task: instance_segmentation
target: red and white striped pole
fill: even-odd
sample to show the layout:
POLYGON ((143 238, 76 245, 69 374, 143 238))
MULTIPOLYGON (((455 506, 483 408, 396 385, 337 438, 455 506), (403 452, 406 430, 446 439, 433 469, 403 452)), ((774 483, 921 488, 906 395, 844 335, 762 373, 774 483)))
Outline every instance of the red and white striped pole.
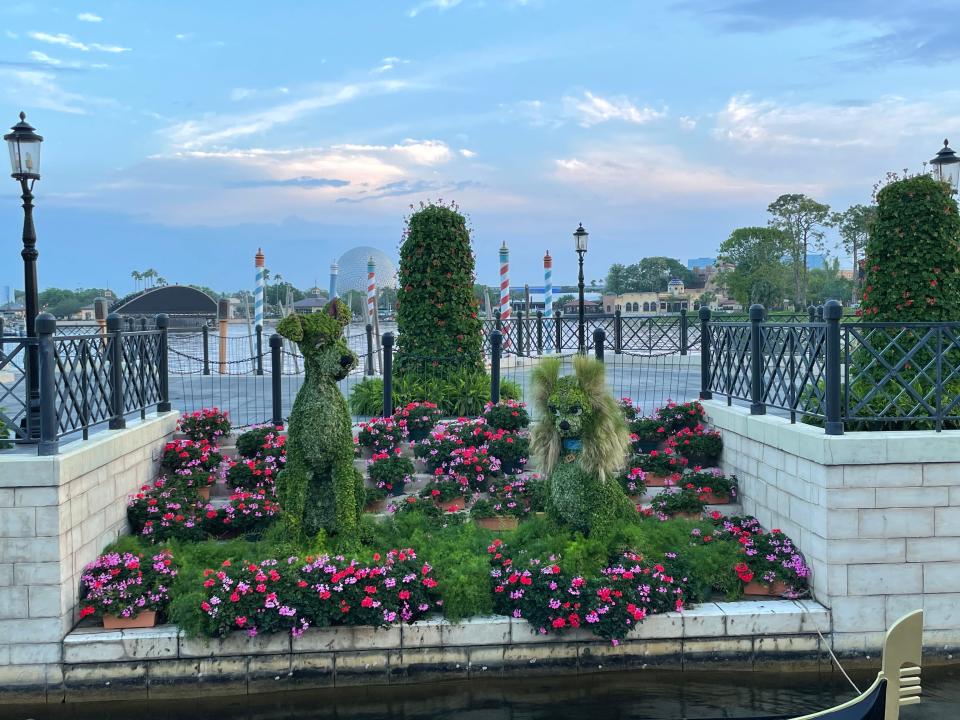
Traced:
POLYGON ((499 251, 500 269, 500 301, 499 305, 501 324, 503 335, 503 347, 506 348, 510 346, 510 334, 506 321, 509 319, 511 310, 510 303, 509 272, 509 250, 504 240, 499 251))
POLYGON ((376 278, 375 280, 375 262, 373 256, 369 256, 367 267, 368 272, 367 289, 367 299, 368 321, 370 324, 374 324, 377 317, 376 278))

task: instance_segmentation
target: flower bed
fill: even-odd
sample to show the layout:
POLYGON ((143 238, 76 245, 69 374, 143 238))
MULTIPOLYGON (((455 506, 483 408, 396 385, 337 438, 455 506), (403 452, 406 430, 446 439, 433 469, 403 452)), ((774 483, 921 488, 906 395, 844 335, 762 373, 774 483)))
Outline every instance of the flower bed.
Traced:
POLYGON ((424 401, 418 401, 409 403, 395 412, 392 419, 395 423, 406 431, 407 435, 412 442, 425 439, 441 419, 441 412, 436 404, 424 401))
POLYGON ((131 620, 142 613, 154 613, 164 610, 170 599, 169 588, 178 571, 169 551, 162 551, 152 557, 148 563, 143 562, 143 555, 126 552, 103 554, 85 567, 81 577, 80 617, 96 616, 103 618, 108 625, 111 619, 131 620))
POLYGON ((376 418, 360 425, 356 441, 358 445, 372 453, 391 450, 399 445, 407 436, 407 428, 397 423, 391 416, 386 418, 376 418))
POLYGON ((508 399, 496 404, 487 403, 481 418, 493 429, 515 432, 525 428, 529 425, 530 419, 524 403, 508 399))

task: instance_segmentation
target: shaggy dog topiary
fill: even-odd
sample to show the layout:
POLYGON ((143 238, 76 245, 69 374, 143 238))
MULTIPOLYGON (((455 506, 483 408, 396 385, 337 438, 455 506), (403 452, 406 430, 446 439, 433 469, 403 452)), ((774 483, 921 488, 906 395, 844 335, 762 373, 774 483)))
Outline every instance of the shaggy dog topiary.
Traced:
POLYGON ((350 313, 346 305, 334 298, 321 312, 307 315, 291 314, 278 323, 277 333, 297 343, 304 357, 305 380, 296 397, 289 420, 285 469, 278 475, 276 483, 278 499, 284 513, 285 529, 296 537, 303 533, 311 537, 320 531, 345 537, 355 536, 364 501, 363 478, 353 465, 354 450, 350 413, 336 382, 344 378, 358 363, 357 357, 348 347, 343 336, 343 328, 349 323, 350 313))
POLYGON ((531 448, 549 485, 548 514, 559 522, 587 534, 603 534, 615 519, 636 513, 616 479, 617 474, 624 468, 630 441, 627 427, 622 412, 605 385, 603 363, 584 356, 576 356, 574 360, 574 375, 560 377, 560 359, 545 358, 533 372, 533 398, 540 417, 531 434, 531 448))

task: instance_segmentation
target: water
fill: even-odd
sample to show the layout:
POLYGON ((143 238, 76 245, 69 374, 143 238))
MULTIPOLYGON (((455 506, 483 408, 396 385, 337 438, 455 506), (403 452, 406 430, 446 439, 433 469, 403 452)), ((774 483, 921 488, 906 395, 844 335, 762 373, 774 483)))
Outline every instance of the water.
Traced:
MULTIPOLYGON (((27 707, 0 707, 0 715, 6 720, 214 720, 469 720, 648 720, 798 716, 829 707, 854 697, 852 690, 838 674, 794 673, 727 673, 689 670, 684 672, 655 670, 589 675, 425 684, 191 699, 157 702, 89 703, 27 707)), ((900 716, 906 720, 955 720, 960 714, 960 667, 925 669, 923 704, 903 709, 900 716)), ((862 689, 872 682, 873 672, 854 673, 854 679, 862 689)))

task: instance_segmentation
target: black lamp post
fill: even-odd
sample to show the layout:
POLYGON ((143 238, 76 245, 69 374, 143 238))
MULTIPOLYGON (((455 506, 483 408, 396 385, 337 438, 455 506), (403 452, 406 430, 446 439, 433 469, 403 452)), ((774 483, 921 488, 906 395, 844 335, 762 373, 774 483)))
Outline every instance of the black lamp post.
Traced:
MULTIPOLYGON (((20 112, 20 122, 11 127, 12 132, 4 136, 10 153, 12 177, 21 183, 24 217, 22 239, 23 247, 21 254, 24 263, 25 319, 27 338, 37 338, 36 321, 39 310, 36 263, 38 255, 36 248, 36 234, 33 221, 33 198, 32 189, 34 182, 40 178, 40 149, 43 138, 35 133, 35 129, 25 121, 25 113, 20 112)), ((33 344, 27 346, 28 403, 28 425, 31 437, 40 438, 39 354, 37 345, 33 344)))
POLYGON ((948 183, 953 193, 956 194, 958 190, 958 181, 960 181, 960 159, 952 149, 948 146, 948 140, 944 139, 944 146, 930 162, 934 167, 934 176, 941 181, 948 183))
POLYGON ((585 333, 584 276, 583 267, 584 255, 587 250, 587 242, 589 234, 580 223, 577 229, 573 234, 575 242, 575 248, 578 255, 579 268, 578 283, 578 352, 582 354, 586 351, 585 333))

